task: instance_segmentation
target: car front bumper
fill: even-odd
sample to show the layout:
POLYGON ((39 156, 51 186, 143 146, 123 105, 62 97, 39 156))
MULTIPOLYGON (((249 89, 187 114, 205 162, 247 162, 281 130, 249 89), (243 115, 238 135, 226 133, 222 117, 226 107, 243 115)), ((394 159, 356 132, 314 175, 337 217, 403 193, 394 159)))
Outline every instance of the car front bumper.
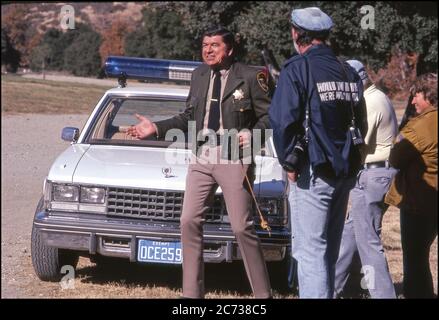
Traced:
MULTIPOLYGON (((34 227, 40 233, 45 245, 53 247, 87 252, 92 255, 97 254, 114 257, 127 258, 133 262, 137 262, 137 255, 138 243, 140 239, 163 241, 180 241, 181 236, 179 224, 175 222, 157 221, 147 221, 139 219, 130 219, 112 218, 105 216, 82 214, 68 214, 60 212, 52 212, 42 211, 35 214, 34 227)), ((241 255, 234 235, 229 224, 206 224, 204 226, 204 261, 213 263, 228 262, 241 259, 241 255)), ((284 258, 290 243, 290 231, 286 228, 272 228, 270 234, 256 226, 257 233, 260 239, 265 259, 269 261, 279 261, 284 258)))

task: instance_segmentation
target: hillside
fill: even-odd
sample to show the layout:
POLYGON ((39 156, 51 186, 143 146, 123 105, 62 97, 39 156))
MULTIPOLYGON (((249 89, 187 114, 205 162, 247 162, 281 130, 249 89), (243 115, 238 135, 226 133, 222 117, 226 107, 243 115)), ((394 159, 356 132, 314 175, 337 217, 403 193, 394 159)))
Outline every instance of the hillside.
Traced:
POLYGON ((4 17, 11 13, 18 6, 25 11, 23 21, 26 21, 29 32, 33 30, 41 34, 50 28, 60 28, 61 14, 61 7, 67 4, 72 5, 75 10, 75 21, 90 24, 97 31, 101 33, 110 27, 112 22, 119 20, 135 25, 140 22, 142 16, 141 9, 148 5, 147 3, 129 2, 113 2, 91 3, 92 2, 70 3, 36 3, 4 4, 1 7, 1 16, 3 21, 4 17))

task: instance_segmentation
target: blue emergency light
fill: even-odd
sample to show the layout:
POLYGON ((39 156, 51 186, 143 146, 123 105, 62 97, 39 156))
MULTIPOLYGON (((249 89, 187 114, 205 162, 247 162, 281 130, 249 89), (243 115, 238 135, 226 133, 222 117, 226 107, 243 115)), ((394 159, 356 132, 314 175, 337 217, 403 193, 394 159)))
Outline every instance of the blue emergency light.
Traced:
POLYGON ((137 58, 118 56, 109 56, 105 63, 105 72, 108 77, 114 77, 119 78, 119 83, 123 86, 124 79, 149 80, 147 79, 161 80, 190 81, 193 70, 197 67, 202 64, 201 62, 158 59, 146 58, 137 58))

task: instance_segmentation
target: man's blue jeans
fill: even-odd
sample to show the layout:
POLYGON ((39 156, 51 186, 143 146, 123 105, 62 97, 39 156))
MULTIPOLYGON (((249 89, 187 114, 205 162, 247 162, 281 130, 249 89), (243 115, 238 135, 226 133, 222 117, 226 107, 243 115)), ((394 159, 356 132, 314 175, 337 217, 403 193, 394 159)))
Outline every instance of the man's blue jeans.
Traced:
POLYGON ((336 267, 335 289, 338 295, 342 292, 349 276, 351 264, 357 250, 361 261, 363 277, 361 286, 368 289, 372 298, 396 298, 395 290, 389 270, 381 239, 382 217, 388 206, 384 204, 384 197, 390 186, 392 179, 396 173, 395 169, 390 167, 384 168, 363 169, 358 175, 356 184, 350 194, 351 202, 351 206, 348 217, 344 226, 343 234, 339 256, 336 267))
POLYGON ((355 177, 349 178, 344 177, 334 178, 329 178, 313 172, 309 165, 303 167, 296 183, 290 183, 289 201, 290 205, 292 232, 292 253, 298 264, 299 298, 332 298, 334 290, 335 266, 337 260, 347 206, 349 193, 355 181, 355 177))

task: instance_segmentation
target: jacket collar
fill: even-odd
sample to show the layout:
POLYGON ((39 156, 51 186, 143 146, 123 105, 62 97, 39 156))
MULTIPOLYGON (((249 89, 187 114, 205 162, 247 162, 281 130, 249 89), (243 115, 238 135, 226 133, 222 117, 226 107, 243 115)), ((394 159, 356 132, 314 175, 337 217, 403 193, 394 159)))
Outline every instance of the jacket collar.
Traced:
POLYGON ((327 45, 323 43, 319 43, 321 44, 315 44, 310 47, 307 51, 302 54, 305 55, 323 54, 331 52, 332 54, 332 48, 327 45))
POLYGON ((202 70, 201 68, 200 77, 201 78, 197 83, 198 87, 199 85, 199 90, 198 92, 202 94, 203 100, 205 101, 207 96, 207 92, 209 87, 210 77, 210 72, 211 70, 209 66, 205 65, 203 66, 205 66, 202 70))
POLYGON ((244 82, 244 78, 240 71, 239 64, 235 62, 231 65, 230 70, 227 81, 222 98, 223 102, 233 91, 235 89, 244 82))
MULTIPOLYGON (((235 89, 244 82, 244 78, 241 72, 241 68, 239 68, 239 63, 236 62, 231 65, 229 73, 227 78, 227 82, 223 94, 222 101, 224 101, 233 91, 235 89)), ((209 86, 211 72, 211 68, 207 66, 201 70, 200 75, 201 77, 199 85, 199 92, 202 92, 204 97, 206 97, 209 86)))
POLYGON ((437 111, 437 108, 433 106, 429 107, 422 112, 418 117, 424 116, 429 113, 436 111, 437 111))

